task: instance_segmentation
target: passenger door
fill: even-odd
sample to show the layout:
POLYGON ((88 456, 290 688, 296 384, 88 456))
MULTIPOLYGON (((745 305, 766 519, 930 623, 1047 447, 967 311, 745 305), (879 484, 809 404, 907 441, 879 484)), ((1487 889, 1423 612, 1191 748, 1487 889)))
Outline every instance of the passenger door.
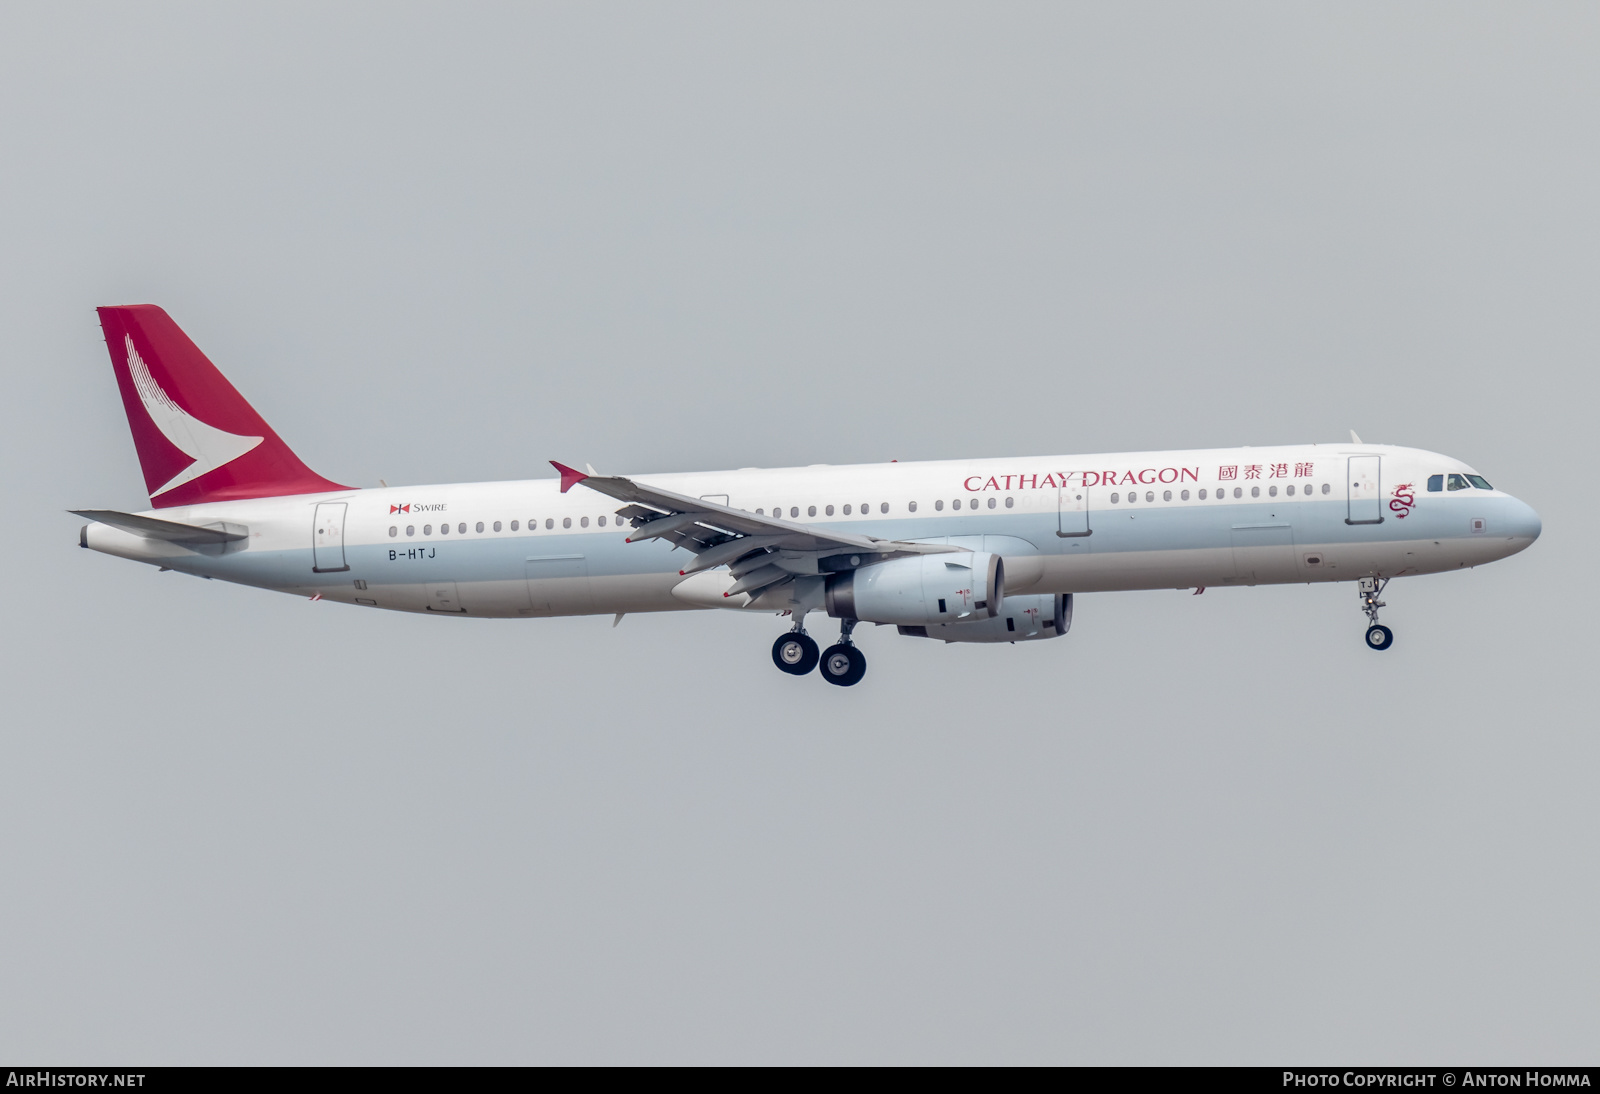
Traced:
POLYGON ((1070 477, 1073 481, 1062 482, 1058 488, 1058 537, 1065 538, 1085 537, 1091 534, 1089 523, 1089 488, 1082 485, 1082 473, 1074 473, 1070 477))
POLYGON ((347 503, 318 503, 315 508, 313 527, 313 572, 320 573, 339 572, 349 570, 344 554, 344 525, 347 508, 347 503))
POLYGON ((1381 498, 1381 456, 1353 456, 1348 458, 1347 496, 1348 502, 1347 525, 1382 523, 1381 498))

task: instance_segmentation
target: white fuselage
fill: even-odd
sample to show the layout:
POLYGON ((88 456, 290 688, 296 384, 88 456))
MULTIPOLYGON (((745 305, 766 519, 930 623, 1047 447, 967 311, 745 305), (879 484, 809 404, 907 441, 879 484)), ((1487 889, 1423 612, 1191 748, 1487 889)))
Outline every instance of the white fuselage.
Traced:
MULTIPOLYGON (((638 476, 655 487, 741 509, 886 539, 947 542, 1004 556, 1007 595, 1349 580, 1454 570, 1500 559, 1528 547, 1540 532, 1539 518, 1528 505, 1494 488, 1426 489, 1430 476, 1463 477, 1473 470, 1447 456, 1399 447, 1351 444, 741 470, 638 476)), ((723 594, 732 580, 724 569, 680 576, 691 556, 659 540, 628 544, 615 501, 579 484, 563 494, 554 479, 342 491, 163 509, 149 515, 189 524, 243 527, 247 538, 224 546, 186 547, 100 524, 86 526, 81 543, 95 550, 202 576, 376 608, 470 616, 517 617, 770 606, 723 594)))

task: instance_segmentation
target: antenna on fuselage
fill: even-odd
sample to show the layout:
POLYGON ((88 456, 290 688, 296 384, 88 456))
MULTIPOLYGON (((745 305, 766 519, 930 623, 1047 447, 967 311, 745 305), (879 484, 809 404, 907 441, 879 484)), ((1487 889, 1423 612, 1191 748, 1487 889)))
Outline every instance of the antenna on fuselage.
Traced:
POLYGON ((1350 435, 1352 442, 1358 445, 1363 444, 1360 438, 1352 428, 1350 431, 1350 435))

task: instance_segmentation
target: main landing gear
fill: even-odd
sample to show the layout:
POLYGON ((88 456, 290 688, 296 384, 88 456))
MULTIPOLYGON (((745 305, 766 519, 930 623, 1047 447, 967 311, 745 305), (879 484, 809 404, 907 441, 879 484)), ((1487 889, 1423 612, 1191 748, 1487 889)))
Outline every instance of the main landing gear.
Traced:
POLYGON ((840 641, 823 652, 821 660, 822 676, 830 683, 840 686, 853 686, 863 678, 866 670, 866 661, 862 652, 853 645, 851 635, 857 620, 847 619, 842 622, 840 641))
POLYGON ((794 629, 780 637, 774 644, 772 650, 773 661, 780 670, 795 675, 809 674, 818 664, 819 654, 817 643, 806 634, 801 620, 797 620, 794 629))
POLYGON ((1362 610, 1367 616, 1370 624, 1365 634, 1366 645, 1371 649, 1381 651, 1389 649, 1393 643, 1393 633, 1389 628, 1378 623, 1378 611, 1387 605, 1378 599, 1389 580, 1368 577, 1359 579, 1358 590, 1362 604, 1362 610))
POLYGON ((851 635, 857 620, 846 620, 842 623, 840 641, 819 654, 817 644, 804 632, 802 620, 797 619, 794 628, 775 642, 772 651, 773 661, 780 670, 796 676, 808 674, 820 664, 823 678, 832 684, 839 686, 852 686, 862 679, 866 670, 866 661, 863 653, 852 644, 851 635))

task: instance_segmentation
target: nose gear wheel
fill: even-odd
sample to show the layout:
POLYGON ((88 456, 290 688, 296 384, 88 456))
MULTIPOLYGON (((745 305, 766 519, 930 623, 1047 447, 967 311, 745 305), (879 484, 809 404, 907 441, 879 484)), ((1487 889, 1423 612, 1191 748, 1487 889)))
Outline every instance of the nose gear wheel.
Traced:
POLYGON ((1379 598, 1390 579, 1370 578, 1358 579, 1358 593, 1361 599, 1362 610, 1369 620, 1369 626, 1365 633, 1365 638, 1368 648, 1379 651, 1387 650, 1393 645, 1393 633, 1391 629, 1378 623, 1378 610, 1386 606, 1379 598))

